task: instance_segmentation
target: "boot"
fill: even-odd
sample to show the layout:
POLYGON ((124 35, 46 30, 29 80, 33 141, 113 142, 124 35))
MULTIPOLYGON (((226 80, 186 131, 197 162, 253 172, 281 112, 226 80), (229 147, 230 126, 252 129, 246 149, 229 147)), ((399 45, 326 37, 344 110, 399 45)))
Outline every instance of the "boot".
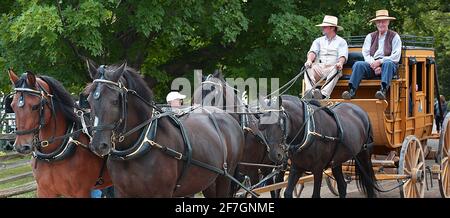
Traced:
POLYGON ((342 98, 346 100, 349 100, 354 98, 355 94, 355 90, 352 88, 350 88, 349 91, 344 91, 342 94, 342 98))
POLYGON ((385 100, 386 98, 386 88, 383 88, 383 87, 378 91, 376 92, 375 97, 376 98, 380 100, 385 100))

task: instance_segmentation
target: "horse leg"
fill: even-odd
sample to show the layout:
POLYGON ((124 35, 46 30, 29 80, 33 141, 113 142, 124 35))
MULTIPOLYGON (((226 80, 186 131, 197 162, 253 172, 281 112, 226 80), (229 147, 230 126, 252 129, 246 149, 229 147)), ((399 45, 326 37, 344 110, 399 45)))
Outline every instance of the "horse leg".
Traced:
MULTIPOLYGON (((284 177, 285 171, 281 171, 277 174, 276 175, 274 179, 274 183, 279 183, 284 181, 284 177)), ((274 198, 279 198, 280 196, 281 189, 276 189, 278 190, 273 191, 273 196, 271 191, 271 197, 274 198)), ((300 175, 301 176, 303 173, 300 174, 300 175)))
POLYGON ((345 198, 346 196, 347 183, 345 181, 342 171, 342 166, 340 163, 338 166, 332 167, 332 173, 337 183, 337 185, 340 199, 341 198, 345 198))
POLYGON ((219 176, 216 180, 216 197, 222 198, 229 197, 230 197, 231 180, 228 178, 224 176, 219 176))
POLYGON ((299 170, 293 165, 292 165, 289 172, 288 183, 288 184, 285 190, 284 195, 285 198, 292 198, 293 194, 293 191, 299 179, 302 175, 303 174, 303 170, 299 170))
POLYGON ((312 198, 320 198, 320 194, 322 181, 323 174, 322 170, 317 171, 313 172, 314 176, 314 186, 312 198))

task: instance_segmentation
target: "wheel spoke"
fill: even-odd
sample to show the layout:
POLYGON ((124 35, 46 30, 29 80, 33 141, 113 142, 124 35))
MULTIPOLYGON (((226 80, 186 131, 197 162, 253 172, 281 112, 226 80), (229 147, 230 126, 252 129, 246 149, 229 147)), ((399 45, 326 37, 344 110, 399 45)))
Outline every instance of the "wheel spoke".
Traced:
POLYGON ((421 150, 420 148, 417 148, 415 152, 414 162, 413 166, 417 166, 417 164, 419 160, 420 158, 421 160, 420 156, 421 150))
POLYGON ((404 168, 404 174, 407 175, 411 175, 411 173, 409 169, 404 168))
POLYGON ((415 140, 412 144, 412 146, 408 149, 409 159, 410 169, 414 168, 415 156, 414 158, 416 147, 416 143, 415 140))
POLYGON ((420 195, 417 185, 419 184, 415 183, 417 184, 413 185, 414 198, 415 196, 416 198, 421 196, 420 195))
POLYGON ((419 186, 420 196, 421 198, 424 193, 425 190, 424 187, 425 189, 424 184, 422 181, 419 186))
POLYGON ((405 197, 409 197, 410 193, 410 187, 411 181, 409 178, 403 185, 403 189, 404 195, 405 197))
POLYGON ((414 183, 411 183, 410 186, 410 191, 409 198, 414 198, 415 196, 415 194, 414 185, 415 187, 414 183))
POLYGON ((417 164, 417 167, 415 168, 420 169, 423 167, 424 163, 425 162, 419 162, 421 163, 417 164))

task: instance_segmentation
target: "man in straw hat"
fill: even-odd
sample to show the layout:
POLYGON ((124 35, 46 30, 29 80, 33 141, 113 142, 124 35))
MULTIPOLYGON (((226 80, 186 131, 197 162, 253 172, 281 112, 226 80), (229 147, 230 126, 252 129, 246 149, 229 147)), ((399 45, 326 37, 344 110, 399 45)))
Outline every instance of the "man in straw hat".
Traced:
POLYGON ((402 43, 399 34, 388 29, 390 20, 394 20, 397 18, 390 17, 387 10, 377 10, 375 18, 370 21, 375 23, 378 30, 367 35, 362 48, 362 52, 365 61, 359 61, 354 64, 352 68, 352 74, 349 83, 349 91, 345 91, 341 97, 348 100, 354 97, 361 80, 364 78, 371 78, 381 75, 381 86, 380 90, 376 92, 375 97, 383 101, 386 97, 386 92, 390 85, 394 74, 397 70, 401 54, 402 43))
POLYGON ((320 99, 329 98, 332 91, 341 75, 340 71, 348 58, 348 47, 347 43, 344 39, 337 35, 337 31, 343 30, 342 26, 338 26, 338 17, 326 15, 321 24, 315 25, 321 27, 324 35, 314 41, 307 55, 307 62, 304 64, 307 69, 307 73, 305 73, 304 78, 306 86, 306 93, 311 92, 313 98, 320 99), (320 90, 314 88, 315 84, 322 78, 327 80, 326 85, 320 90))

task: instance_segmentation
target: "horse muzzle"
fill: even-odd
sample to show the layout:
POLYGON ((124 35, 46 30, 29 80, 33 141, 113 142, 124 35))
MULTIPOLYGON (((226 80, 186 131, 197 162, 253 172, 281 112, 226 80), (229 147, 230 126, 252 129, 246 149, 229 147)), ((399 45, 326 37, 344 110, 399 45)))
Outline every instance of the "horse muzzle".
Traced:
POLYGON ((33 146, 30 144, 25 144, 17 145, 19 144, 14 144, 14 147, 17 152, 21 154, 28 154, 32 153, 33 149, 33 146))

